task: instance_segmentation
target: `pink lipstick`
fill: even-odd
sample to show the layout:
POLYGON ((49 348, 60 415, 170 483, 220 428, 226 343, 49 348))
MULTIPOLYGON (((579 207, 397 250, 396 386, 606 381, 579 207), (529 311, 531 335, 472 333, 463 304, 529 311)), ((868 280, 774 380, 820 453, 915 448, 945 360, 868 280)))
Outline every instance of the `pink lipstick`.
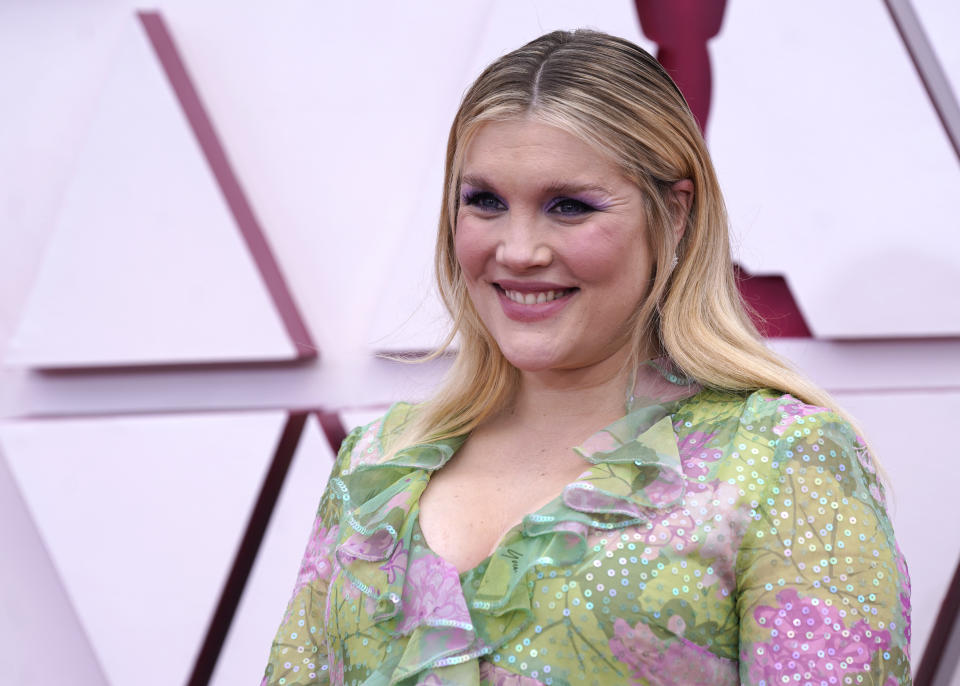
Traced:
POLYGON ((497 292, 502 307, 507 317, 515 321, 528 322, 539 321, 553 316, 565 307, 579 289, 550 282, 516 281, 500 281, 493 284, 497 292))

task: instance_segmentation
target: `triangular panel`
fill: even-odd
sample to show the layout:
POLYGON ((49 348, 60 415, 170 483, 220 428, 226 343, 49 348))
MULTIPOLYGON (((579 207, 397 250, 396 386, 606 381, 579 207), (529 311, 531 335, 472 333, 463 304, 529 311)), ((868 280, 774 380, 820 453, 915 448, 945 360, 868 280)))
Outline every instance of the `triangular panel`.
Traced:
POLYGON ((8 363, 44 367, 71 367, 291 359, 297 354, 260 273, 231 214, 230 209, 143 28, 133 17, 103 89, 86 141, 79 152, 58 219, 21 320, 8 348, 8 363))
POLYGON ((783 5, 750 0, 729 4, 721 33, 711 44, 714 72, 714 103, 709 141, 730 212, 739 261, 751 274, 784 276, 816 337, 869 337, 948 336, 960 334, 960 312, 953 292, 960 267, 960 222, 952 204, 960 188, 960 164, 884 4, 865 0, 840 4, 823 0, 783 5))
POLYGON ((283 411, 243 413, 17 422, 0 426, 0 439, 17 483, 108 680, 114 686, 167 686, 186 683, 204 637, 286 418, 283 411))
POLYGON ((0 565, 0 605, 3 609, 3 639, 0 643, 0 670, 5 682, 25 686, 46 686, 69 673, 71 681, 89 686, 107 686, 107 682, 93 650, 10 471, 0 447, 0 539, 4 546, 4 558, 0 565))

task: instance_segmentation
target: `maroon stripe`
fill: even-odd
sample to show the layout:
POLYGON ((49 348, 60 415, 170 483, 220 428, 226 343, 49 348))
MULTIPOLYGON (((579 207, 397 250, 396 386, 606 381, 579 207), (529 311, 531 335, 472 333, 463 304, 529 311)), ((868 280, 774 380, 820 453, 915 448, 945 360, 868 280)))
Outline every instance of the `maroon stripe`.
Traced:
POLYGON ((347 434, 347 431, 339 414, 334 411, 317 411, 316 414, 324 434, 334 454, 337 454, 341 445, 347 434))
POLYGON ((307 412, 291 412, 278 442, 272 462, 262 485, 258 498, 250 515, 247 526, 197 658, 186 686, 206 686, 209 682, 218 659, 254 562, 259 551, 262 541, 301 436, 307 416, 307 412))
POLYGON ((288 336, 295 347, 298 359, 312 359, 317 357, 317 349, 299 312, 265 236, 234 171, 162 17, 158 11, 140 11, 138 15, 186 117, 211 169, 284 324, 288 336))
POLYGON ((960 158, 960 107, 949 81, 945 74, 934 50, 909 0, 884 0, 891 19, 911 60, 932 105, 951 144, 956 155, 960 158))
MULTIPOLYGON (((291 360, 213 360, 201 362, 140 362, 133 364, 111 363, 99 363, 81 366, 46 367, 36 368, 38 373, 52 378, 90 375, 105 376, 131 374, 163 374, 183 372, 218 372, 228 370, 266 370, 271 369, 286 370, 291 368, 291 360)), ((298 362, 306 358, 297 358, 298 362)))

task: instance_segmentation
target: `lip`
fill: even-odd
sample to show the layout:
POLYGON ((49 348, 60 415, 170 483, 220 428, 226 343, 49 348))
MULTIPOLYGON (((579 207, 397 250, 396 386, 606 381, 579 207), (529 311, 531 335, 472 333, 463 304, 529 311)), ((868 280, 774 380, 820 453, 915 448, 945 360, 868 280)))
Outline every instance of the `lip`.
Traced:
POLYGON ((522 322, 533 322, 545 320, 555 315, 565 308, 579 291, 579 288, 546 282, 533 282, 499 281, 491 284, 496 292, 505 315, 512 320, 522 322), (549 302, 530 304, 517 303, 506 296, 504 289, 518 291, 524 293, 535 293, 553 290, 568 290, 571 291, 549 302))
POLYGON ((552 282, 536 281, 527 281, 497 280, 492 283, 504 290, 513 290, 525 293, 532 292, 532 293, 543 292, 551 290, 565 290, 573 288, 575 286, 566 285, 552 282))

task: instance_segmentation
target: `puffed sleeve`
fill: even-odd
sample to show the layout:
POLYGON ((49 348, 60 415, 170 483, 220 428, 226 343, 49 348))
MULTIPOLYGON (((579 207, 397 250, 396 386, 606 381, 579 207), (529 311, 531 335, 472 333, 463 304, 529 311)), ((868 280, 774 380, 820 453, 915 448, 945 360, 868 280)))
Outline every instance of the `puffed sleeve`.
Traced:
POLYGON ((325 636, 325 610, 328 585, 332 574, 332 550, 337 538, 342 503, 331 489, 330 482, 344 469, 363 430, 359 428, 349 434, 341 446, 326 488, 323 494, 306 548, 291 598, 273 642, 261 686, 308 686, 329 684, 329 669, 325 636))
POLYGON ((758 502, 737 559, 738 610, 740 622, 740 675, 742 683, 771 686, 775 684, 867 684, 885 686, 911 683, 909 660, 910 614, 910 585, 905 561, 896 543, 885 505, 885 497, 870 456, 847 422, 833 412, 796 403, 793 414, 787 412, 773 433, 778 434, 770 477, 758 502))

